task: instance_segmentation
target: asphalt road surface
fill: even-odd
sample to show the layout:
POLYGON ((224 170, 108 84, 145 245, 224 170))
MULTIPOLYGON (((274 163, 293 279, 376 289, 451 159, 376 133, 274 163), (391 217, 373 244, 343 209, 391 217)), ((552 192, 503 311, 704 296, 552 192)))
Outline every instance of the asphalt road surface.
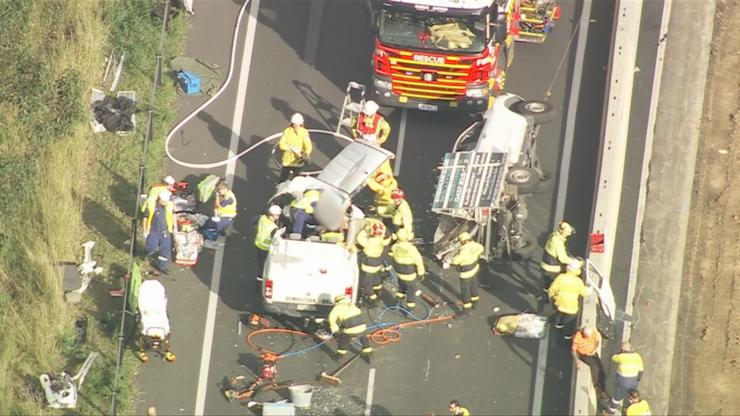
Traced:
MULTIPOLYGON (((249 5, 251 16, 244 16, 236 57, 236 72, 229 88, 220 99, 189 123, 171 144, 175 155, 193 163, 224 160, 231 148, 243 148, 286 127, 290 113, 303 112, 308 128, 334 128, 348 80, 368 83, 373 40, 361 2, 348 0, 284 1, 261 0, 249 5)), ((403 330, 401 341, 377 348, 372 366, 358 360, 342 374, 342 387, 315 392, 313 414, 356 414, 365 410, 370 368, 374 368, 372 414, 444 414, 450 399, 459 398, 474 414, 530 414, 537 375, 538 341, 492 336, 491 327, 496 315, 536 309, 540 286, 539 248, 527 262, 492 264, 481 271, 482 296, 473 318, 403 330)), ((259 294, 255 285, 254 228, 251 222, 264 208, 277 179, 278 168, 271 161, 271 146, 263 146, 237 161, 233 173, 233 189, 239 200, 239 214, 223 251, 204 250, 195 268, 178 270, 163 280, 168 292, 173 348, 178 358, 175 364, 154 360, 142 368, 137 381, 141 394, 137 412, 155 404, 161 414, 242 414, 250 412, 242 403, 225 401, 220 387, 226 377, 258 371, 258 354, 244 343, 244 313, 258 310, 259 294)), ((541 165, 554 179, 558 174, 569 95, 572 81, 575 44, 567 48, 579 18, 581 2, 563 1, 562 18, 544 45, 517 44, 513 66, 507 74, 507 90, 529 99, 542 99, 550 89, 549 101, 559 113, 555 121, 541 129, 538 146, 541 165)), ((429 210, 436 180, 435 168, 459 132, 471 122, 471 115, 381 109, 394 129, 385 147, 397 154, 398 179, 414 209, 416 235, 429 242, 437 222, 429 210)), ((225 78, 228 66, 232 31, 241 3, 222 0, 197 6, 186 54, 219 65, 225 78)), ((577 123, 577 137, 599 137, 605 73, 605 61, 612 21, 608 6, 594 9, 587 48, 582 89, 595 98, 581 107, 591 111, 577 123)), ((566 344, 551 336, 541 405, 542 413, 555 414, 568 412, 570 361, 566 344)), ((279 380, 286 382, 315 382, 319 373, 337 368, 325 349, 316 350, 278 362, 279 380)), ((529 199, 529 229, 542 247, 552 224, 556 181, 550 178, 529 199)), ((434 317, 456 311, 457 277, 429 261, 430 277, 425 283, 426 290, 448 303, 432 312, 434 317)), ((585 182, 596 168, 595 144, 575 154, 569 172, 580 172, 585 182)), ((584 218, 573 221, 588 226, 592 191, 587 185, 569 188, 582 203, 565 211, 584 218)), ((312 341, 276 336, 259 340, 263 346, 280 351, 293 351, 313 345, 312 341)), ((316 164, 329 160, 338 147, 329 136, 314 135, 316 164)), ((170 163, 169 173, 194 181, 209 172, 224 176, 224 168, 196 172, 170 163)), ((183 97, 178 115, 184 116, 202 101, 203 97, 183 97)), ((393 311, 382 317, 391 322, 403 319, 393 311)), ((278 396, 268 391, 256 400, 272 400, 278 396)), ((393 304, 390 292, 385 294, 386 303, 393 304)), ((378 319, 378 309, 367 319, 378 319)))

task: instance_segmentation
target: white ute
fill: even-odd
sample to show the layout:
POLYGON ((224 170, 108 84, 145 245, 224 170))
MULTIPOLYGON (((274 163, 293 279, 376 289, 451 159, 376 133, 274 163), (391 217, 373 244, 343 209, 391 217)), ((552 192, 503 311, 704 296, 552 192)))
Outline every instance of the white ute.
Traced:
POLYGON ((515 94, 503 94, 496 98, 492 107, 483 115, 483 119, 472 124, 459 135, 450 153, 445 153, 431 211, 439 215, 439 222, 434 238, 434 253, 439 260, 447 260, 457 247, 457 236, 464 231, 472 232, 485 248, 484 257, 489 260, 511 254, 526 257, 536 245, 533 238, 527 234, 523 224, 527 217, 525 194, 530 193, 545 176, 540 168, 536 154, 536 139, 540 125, 552 122, 553 112, 548 103, 537 101, 526 101, 515 94))
MULTIPOLYGON (((343 294, 350 295, 355 303, 357 296, 359 271, 356 253, 346 249, 344 245, 320 241, 316 238, 301 240, 299 235, 289 235, 284 228, 274 234, 265 265, 262 286, 263 307, 270 313, 292 316, 325 316, 333 305, 335 297, 343 294)), ((356 140, 347 146, 315 177, 300 176, 279 185, 278 190, 272 201, 279 201, 299 197, 305 190, 318 189, 322 193, 316 206, 314 215, 318 224, 334 230, 348 218, 349 227, 345 241, 350 245, 361 228, 364 216, 359 208, 351 205, 351 198, 363 188, 367 178, 387 160, 393 156, 391 152, 356 140)))

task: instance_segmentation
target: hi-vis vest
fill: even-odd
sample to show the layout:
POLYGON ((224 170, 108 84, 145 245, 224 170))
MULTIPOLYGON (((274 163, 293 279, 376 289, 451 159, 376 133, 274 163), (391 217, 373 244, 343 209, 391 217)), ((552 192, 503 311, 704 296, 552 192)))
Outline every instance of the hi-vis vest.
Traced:
POLYGON ((257 230, 255 238, 255 246, 259 249, 264 251, 268 251, 272 241, 272 235, 274 230, 277 229, 277 225, 266 215, 261 215, 258 222, 257 230))
POLYGON ((398 278, 404 281, 413 281, 419 275, 425 275, 425 270, 422 257, 417 248, 410 242, 401 241, 393 245, 389 254, 394 259, 394 268, 398 276, 398 278))
POLYGON ((154 184, 150 189, 147 197, 145 203, 141 207, 141 213, 148 212, 153 212, 159 197, 159 193, 164 190, 168 190, 168 186, 165 184, 154 184))
MULTIPOLYGON (((174 204, 170 202, 164 206, 165 210, 165 217, 167 229, 170 233, 174 233, 175 229, 174 222, 174 204)), ((150 232, 156 209, 157 206, 155 201, 155 204, 153 208, 147 212, 147 217, 146 221, 144 225, 145 230, 145 234, 149 234, 150 232)))
POLYGON ((378 126, 382 116, 377 112, 371 119, 369 124, 367 121, 369 117, 362 112, 358 118, 357 127, 358 136, 368 141, 373 142, 377 141, 378 126))
POLYGON ((452 259, 451 263, 459 267, 460 277, 462 279, 467 279, 475 276, 479 270, 479 266, 478 262, 481 255, 484 251, 484 248, 481 244, 474 241, 469 241, 460 247, 459 251, 452 259))
POLYGON ((214 214, 220 217, 229 218, 234 218, 237 214, 237 201, 235 196, 232 191, 228 191, 226 195, 223 196, 217 195, 216 200, 216 204, 214 210, 214 214), (233 202, 225 206, 220 206, 220 202, 223 200, 228 200, 229 198, 233 202))

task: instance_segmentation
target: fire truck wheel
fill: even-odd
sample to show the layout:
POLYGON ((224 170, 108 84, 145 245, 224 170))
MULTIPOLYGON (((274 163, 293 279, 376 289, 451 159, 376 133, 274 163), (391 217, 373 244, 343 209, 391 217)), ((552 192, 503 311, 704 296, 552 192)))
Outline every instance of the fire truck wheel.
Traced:
POLYGON ((506 177, 507 183, 517 186, 520 193, 527 193, 532 191, 539 183, 539 175, 535 170, 528 167, 520 166, 516 166, 509 168, 506 177))
POLYGON ((553 121, 554 117, 554 111, 551 105, 543 101, 520 101, 515 103, 511 107, 512 111, 524 116, 528 116, 532 118, 535 125, 547 124, 553 121))

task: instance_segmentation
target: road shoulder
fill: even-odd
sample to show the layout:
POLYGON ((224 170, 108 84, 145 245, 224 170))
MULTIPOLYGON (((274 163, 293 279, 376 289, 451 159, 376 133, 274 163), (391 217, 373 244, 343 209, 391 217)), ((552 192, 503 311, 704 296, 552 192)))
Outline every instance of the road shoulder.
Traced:
POLYGON ((665 414, 670 398, 674 345, 682 280, 684 255, 702 113, 715 5, 714 1, 696 2, 682 0, 673 2, 666 49, 664 69, 657 116, 643 222, 634 303, 636 321, 633 326, 631 338, 634 346, 643 356, 646 368, 645 377, 641 385, 641 392, 650 401, 654 414, 665 414))

